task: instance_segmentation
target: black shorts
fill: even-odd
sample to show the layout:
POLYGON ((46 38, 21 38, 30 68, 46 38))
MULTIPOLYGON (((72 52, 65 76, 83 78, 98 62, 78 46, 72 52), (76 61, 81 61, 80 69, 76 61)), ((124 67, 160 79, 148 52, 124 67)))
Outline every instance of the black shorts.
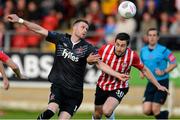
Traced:
MULTIPOLYGON (((144 94, 144 98, 143 102, 149 101, 152 102, 163 104, 165 103, 167 96, 167 92, 161 91, 156 88, 158 87, 156 87, 150 82, 149 82, 146 87, 145 93, 144 94)), ((169 87, 169 79, 166 79, 158 81, 160 84, 168 89, 169 87)))
POLYGON ((49 103, 54 102, 58 104, 59 106, 59 110, 60 108, 59 112, 64 111, 68 112, 72 117, 75 112, 76 112, 80 105, 82 101, 83 97, 83 93, 79 92, 75 92, 71 90, 64 88, 58 86, 58 88, 56 85, 52 84, 51 87, 51 93, 49 97, 49 103))
POLYGON ((123 88, 111 91, 104 91, 98 86, 96 87, 95 100, 95 105, 103 105, 107 99, 107 98, 111 96, 112 97, 116 98, 119 102, 120 103, 125 94, 126 96, 127 93, 129 88, 123 88))

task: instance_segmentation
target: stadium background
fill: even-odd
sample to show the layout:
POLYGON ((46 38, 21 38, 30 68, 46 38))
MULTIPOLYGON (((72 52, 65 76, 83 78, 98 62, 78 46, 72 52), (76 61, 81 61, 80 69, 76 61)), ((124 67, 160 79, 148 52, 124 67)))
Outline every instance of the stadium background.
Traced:
MULTIPOLYGON (((0 0, 0 47, 19 65, 21 69, 30 79, 24 81, 15 79, 11 70, 7 67, 6 72, 11 81, 11 89, 7 91, 0 89, 0 118, 7 119, 7 118, 14 119, 23 119, 28 118, 35 119, 40 109, 42 111, 47 106, 50 83, 46 79, 53 61, 53 57, 54 46, 46 41, 40 36, 27 30, 24 26, 17 24, 11 24, 6 21, 5 16, 12 13, 17 13, 20 17, 39 24, 49 30, 53 30, 61 32, 71 32, 71 25, 74 20, 79 17, 87 19, 90 24, 90 28, 87 40, 98 48, 103 44, 108 43, 113 43, 114 35, 119 32, 128 32, 131 36, 131 42, 130 47, 135 50, 139 51, 141 47, 147 43, 145 32, 149 27, 156 27, 160 32, 161 37, 159 42, 172 50, 177 58, 178 64, 180 64, 180 5, 180 0, 129 0, 136 4, 137 8, 137 13, 135 17, 131 19, 123 19, 118 15, 117 10, 118 4, 123 0, 37 0, 0 0)), ((141 80, 138 75, 138 71, 133 69, 132 72, 132 76, 130 82, 130 91, 119 106, 115 113, 121 117, 128 118, 129 114, 133 114, 132 118, 148 118, 143 116, 141 106, 143 93, 147 80, 141 80)), ((90 120, 93 109, 94 91, 96 81, 100 72, 93 66, 88 65, 85 78, 85 84, 84 99, 78 114, 82 112, 86 112, 85 117, 83 117, 90 120)), ((180 93, 180 68, 179 65, 171 74, 170 94, 167 102, 164 107, 169 109, 172 114, 172 118, 180 118, 180 104, 178 101, 180 98, 179 91, 180 93)), ((80 116, 74 118, 84 118, 80 116)))

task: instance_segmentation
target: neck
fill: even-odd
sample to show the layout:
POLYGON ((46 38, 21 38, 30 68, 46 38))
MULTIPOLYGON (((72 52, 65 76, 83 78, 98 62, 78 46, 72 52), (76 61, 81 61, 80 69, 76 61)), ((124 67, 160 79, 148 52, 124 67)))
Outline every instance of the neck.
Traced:
POLYGON ((154 49, 156 46, 156 44, 152 45, 149 44, 148 46, 150 49, 154 49))
POLYGON ((80 40, 80 38, 73 34, 72 33, 71 39, 72 43, 78 43, 80 40))
POLYGON ((118 54, 114 48, 114 52, 117 57, 121 57, 125 55, 127 49, 123 52, 118 54))

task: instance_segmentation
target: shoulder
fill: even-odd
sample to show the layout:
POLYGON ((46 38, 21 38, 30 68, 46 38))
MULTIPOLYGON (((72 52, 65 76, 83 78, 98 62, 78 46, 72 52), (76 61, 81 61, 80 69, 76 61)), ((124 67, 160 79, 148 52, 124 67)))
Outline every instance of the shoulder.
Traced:
POLYGON ((104 44, 99 48, 101 49, 105 49, 105 48, 113 45, 110 44, 104 44))
POLYGON ((159 44, 157 44, 157 48, 160 49, 164 50, 162 49, 168 49, 164 46, 159 44))
POLYGON ((148 46, 146 45, 143 47, 142 47, 140 51, 144 51, 148 49, 148 46))
POLYGON ((169 53, 170 50, 165 46, 158 44, 157 49, 157 51, 162 51, 160 52, 164 53, 168 51, 169 53))
POLYGON ((126 52, 131 53, 137 53, 137 52, 131 49, 132 48, 127 48, 126 52))
POLYGON ((54 31, 48 31, 48 35, 56 35, 54 36, 59 35, 67 35, 65 34, 60 32, 54 31))

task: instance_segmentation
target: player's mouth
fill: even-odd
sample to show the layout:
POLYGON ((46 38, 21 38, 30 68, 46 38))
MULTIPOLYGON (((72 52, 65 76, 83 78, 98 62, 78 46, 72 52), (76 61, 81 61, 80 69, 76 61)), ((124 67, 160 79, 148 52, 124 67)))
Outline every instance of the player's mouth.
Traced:
POLYGON ((85 37, 86 35, 86 33, 83 33, 82 36, 85 37))

